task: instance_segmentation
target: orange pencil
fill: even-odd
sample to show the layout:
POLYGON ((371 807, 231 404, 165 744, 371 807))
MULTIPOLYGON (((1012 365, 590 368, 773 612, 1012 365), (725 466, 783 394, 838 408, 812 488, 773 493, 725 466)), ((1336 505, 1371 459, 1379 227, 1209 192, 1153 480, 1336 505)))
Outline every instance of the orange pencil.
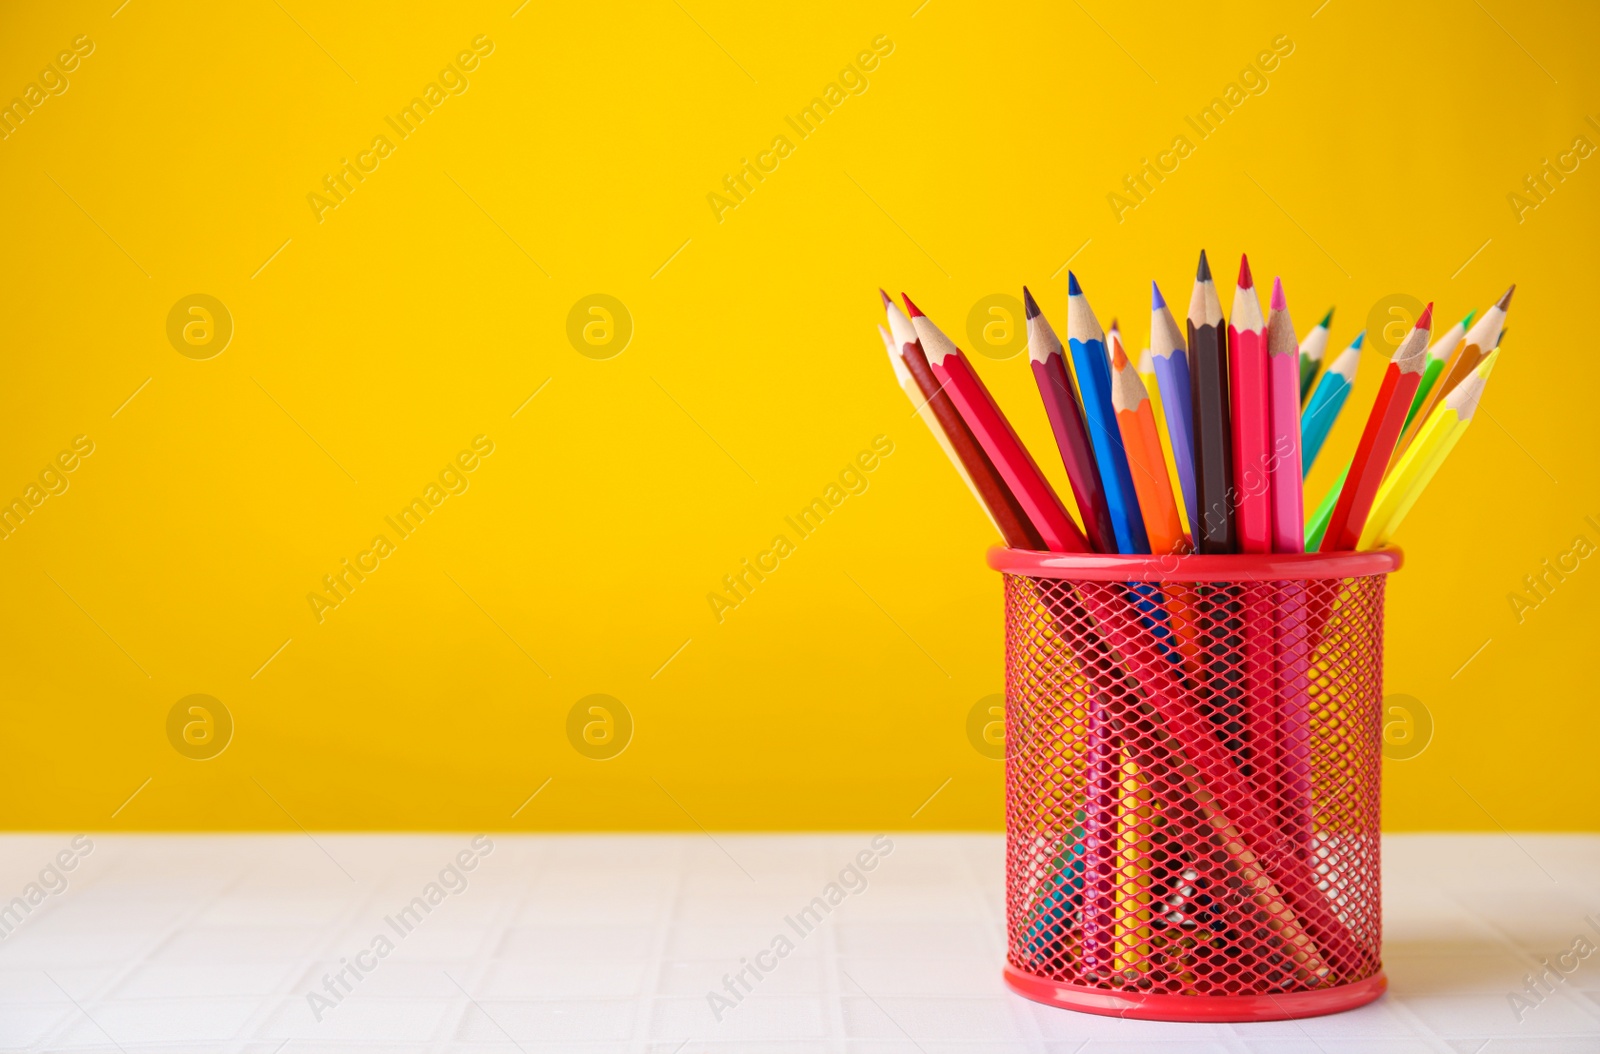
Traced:
POLYGON ((1190 549, 1174 499, 1147 389, 1120 344, 1115 343, 1112 360, 1111 403, 1127 454, 1134 486, 1152 554, 1187 553, 1190 549))

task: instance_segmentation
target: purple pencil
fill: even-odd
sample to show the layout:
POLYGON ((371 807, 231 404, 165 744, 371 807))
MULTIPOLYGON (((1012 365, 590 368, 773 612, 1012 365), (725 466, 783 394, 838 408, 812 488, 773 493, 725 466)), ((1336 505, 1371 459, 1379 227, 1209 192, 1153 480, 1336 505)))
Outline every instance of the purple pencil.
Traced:
POLYGON ((1192 540, 1198 545, 1197 491, 1194 462, 1190 376, 1184 337, 1176 323, 1156 283, 1152 282, 1152 315, 1150 346, 1168 433, 1192 540))

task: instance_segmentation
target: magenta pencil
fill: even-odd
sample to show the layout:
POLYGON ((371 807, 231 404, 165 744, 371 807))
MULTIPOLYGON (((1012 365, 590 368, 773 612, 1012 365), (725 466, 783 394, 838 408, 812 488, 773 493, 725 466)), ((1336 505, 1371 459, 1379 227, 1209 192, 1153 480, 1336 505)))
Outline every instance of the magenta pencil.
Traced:
POLYGON ((1270 420, 1268 410, 1268 370, 1266 332, 1247 257, 1242 257, 1235 297, 1228 326, 1230 399, 1233 428, 1233 475, 1236 492, 1238 551, 1244 553, 1271 553, 1270 420))
POLYGON ((1268 370, 1268 413, 1272 443, 1269 478, 1273 553, 1295 553, 1304 551, 1303 488, 1300 440, 1299 384, 1298 346, 1280 279, 1275 279, 1266 327, 1268 370))
MULTIPOLYGON (((1276 789, 1279 828, 1290 850, 1303 859, 1309 852, 1312 836, 1308 608, 1305 582, 1284 582, 1278 602, 1274 646, 1274 674, 1277 700, 1276 789)), ((1300 368, 1295 332, 1280 279, 1275 278, 1266 325, 1269 381, 1269 415, 1273 440, 1271 482, 1273 552, 1295 553, 1304 551, 1302 455, 1300 445, 1300 368)))

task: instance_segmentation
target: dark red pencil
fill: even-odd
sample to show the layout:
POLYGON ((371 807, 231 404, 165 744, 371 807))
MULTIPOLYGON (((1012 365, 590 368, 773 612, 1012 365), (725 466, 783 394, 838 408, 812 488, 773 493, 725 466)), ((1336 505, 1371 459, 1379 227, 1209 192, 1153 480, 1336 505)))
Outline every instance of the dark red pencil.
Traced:
POLYGON ((1031 367, 1066 470, 1085 533, 1096 552, 1114 553, 1118 551, 1113 527, 1082 411, 1067 368, 1061 343, 1026 287, 1024 293, 1031 367))

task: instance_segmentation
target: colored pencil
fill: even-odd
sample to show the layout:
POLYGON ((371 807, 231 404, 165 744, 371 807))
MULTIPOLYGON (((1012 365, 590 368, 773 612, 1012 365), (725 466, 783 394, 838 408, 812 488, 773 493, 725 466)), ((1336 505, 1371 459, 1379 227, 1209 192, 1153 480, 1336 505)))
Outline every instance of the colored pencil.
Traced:
POLYGON ((1319 552, 1335 505, 1348 476, 1351 465, 1347 462, 1338 477, 1318 504, 1307 524, 1306 545, 1306 552, 1319 552))
POLYGON ((1311 393, 1314 381, 1323 360, 1329 336, 1329 330, 1334 309, 1330 308, 1324 317, 1306 336, 1299 344, 1299 400, 1302 406, 1311 393))
POLYGON ((1068 342, 1076 369, 1080 397, 1119 553, 1149 553, 1150 549, 1134 490, 1126 455, 1111 403, 1110 371, 1104 334, 1073 272, 1069 272, 1068 294, 1068 342))
POLYGON ((1492 351, 1474 371, 1445 398, 1381 486, 1360 540, 1359 549, 1371 549, 1386 545, 1420 495, 1468 428, 1498 356, 1498 351, 1492 351))
POLYGON ((1452 390, 1474 370, 1486 355, 1498 345, 1511 299, 1516 287, 1512 285, 1495 304, 1491 306, 1473 326, 1452 353, 1443 370, 1443 374, 1418 412, 1412 416, 1411 426, 1402 433, 1396 445, 1396 454, 1403 453, 1433 410, 1452 390))
POLYGON ((1192 427, 1198 520, 1193 523, 1197 551, 1206 555, 1232 553, 1236 550, 1235 521, 1232 493, 1232 432, 1229 408, 1226 340, 1221 306, 1206 256, 1202 249, 1187 316, 1188 357, 1191 385, 1192 427))
POLYGON ((912 378, 921 397, 915 400, 921 413, 924 409, 934 420, 929 426, 937 438, 942 437, 953 459, 985 509, 1008 547, 1039 551, 1045 548, 1042 538, 1032 526, 1020 504, 1006 485, 930 367, 910 320, 887 295, 883 294, 892 337, 899 350, 895 358, 912 378))
POLYGON ((1150 401, 1144 384, 1121 348, 1117 346, 1112 363, 1111 404, 1129 464, 1132 482, 1151 552, 1161 554, 1189 552, 1189 541, 1182 528, 1163 457, 1150 401))
POLYGON ((1116 553, 1118 547, 1085 421, 1067 369, 1062 345, 1028 289, 1024 287, 1030 365, 1066 471, 1085 533, 1095 552, 1116 553))
POLYGON ((928 401, 924 396, 906 365, 889 331, 880 325, 878 330, 886 348, 892 369, 901 388, 911 402, 915 410, 986 515, 998 533, 1003 533, 968 472, 953 448, 947 435, 935 417, 928 401))
POLYGON ((1321 547, 1322 552, 1349 551, 1356 547, 1420 378, 1431 325, 1432 306, 1431 302, 1392 356, 1353 458, 1351 468, 1330 519, 1321 547))
POLYGON ((1268 414, 1272 444, 1270 454, 1272 551, 1282 553, 1302 552, 1304 544, 1303 493, 1299 390, 1298 347, 1280 279, 1275 279, 1266 327, 1268 362, 1268 414))
POLYGON ((1338 356, 1323 374, 1305 407, 1301 422, 1302 474, 1307 476, 1352 390, 1365 334, 1364 330, 1357 335, 1349 347, 1338 356))
POLYGON ((1179 482, 1192 540, 1199 545, 1194 450, 1192 436, 1192 404, 1189 363, 1182 336, 1157 285, 1152 281, 1151 353, 1158 385, 1172 460, 1179 482))
POLYGON ((902 293, 907 310, 930 366, 1043 542, 1049 552, 1092 552, 1082 533, 962 352, 902 293))
POLYGON ((1149 348, 1141 349, 1137 362, 1137 371, 1141 381, 1145 386, 1153 407, 1159 411, 1160 401, 1152 354, 1149 348))
POLYGON ((1151 404, 1161 448, 1167 466, 1170 488, 1177 498, 1178 512, 1186 534, 1189 530, 1186 508, 1182 499, 1182 488, 1174 460, 1166 418, 1165 406, 1159 390, 1159 380, 1155 371, 1153 356, 1149 349, 1141 349, 1137 367, 1140 380, 1144 385, 1151 404))
POLYGON ((1118 776, 1116 843, 1116 880, 1114 892, 1112 974, 1125 980, 1136 980, 1152 967, 1150 942, 1152 930, 1150 855, 1153 812, 1151 803, 1152 793, 1138 760, 1140 751, 1124 747, 1118 776))
POLYGON ((1233 431, 1233 476, 1237 497, 1236 523, 1238 551, 1245 553, 1269 553, 1272 549, 1270 420, 1268 410, 1268 367, 1265 326, 1246 256, 1242 259, 1228 326, 1230 407, 1233 431))
POLYGON ((1409 427, 1443 371, 1448 358, 1463 339, 1477 310, 1474 310, 1434 341, 1427 351, 1423 373, 1416 396, 1414 397, 1403 428, 1409 427))

